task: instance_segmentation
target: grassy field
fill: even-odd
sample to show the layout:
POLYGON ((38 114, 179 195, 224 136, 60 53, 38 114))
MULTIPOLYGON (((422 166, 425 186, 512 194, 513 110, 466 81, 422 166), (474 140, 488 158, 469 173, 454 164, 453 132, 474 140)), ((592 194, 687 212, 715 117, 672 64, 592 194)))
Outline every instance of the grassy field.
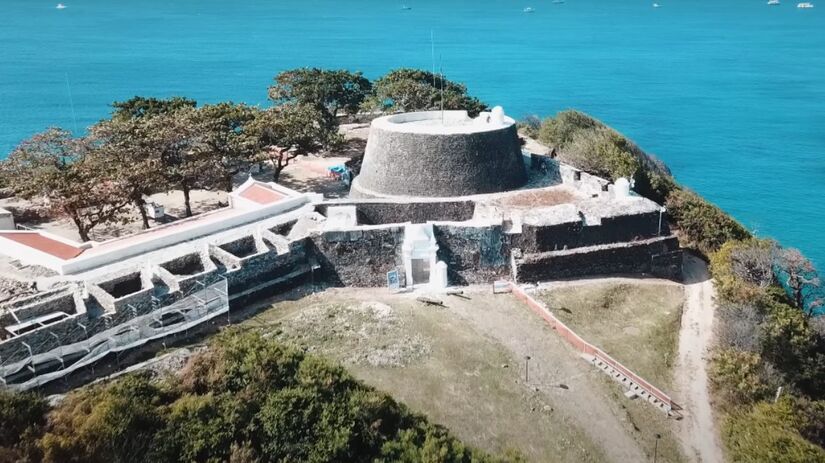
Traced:
MULTIPOLYGON (((333 289, 296 300, 279 302, 242 325, 339 361, 356 376, 451 429, 468 444, 498 453, 514 448, 534 462, 558 462, 643 461, 652 459, 653 445, 651 430, 670 426, 663 414, 642 403, 624 398, 622 388, 585 362, 541 320, 510 295, 492 295, 487 288, 467 291, 464 297, 440 296, 447 307, 430 306, 417 301, 412 294, 392 294, 382 289, 333 289), (529 355, 529 380, 525 381, 525 359, 529 355)), ((657 461, 682 461, 677 450, 669 451, 663 437, 657 461)))
POLYGON ((557 317, 590 342, 596 345, 655 385, 665 388, 671 384, 673 366, 675 362, 684 292, 680 285, 656 284, 634 284, 624 282, 570 286, 542 292, 539 297, 553 312, 557 317))
MULTIPOLYGON (((539 296, 557 317, 590 342, 596 345, 658 387, 667 391, 672 383, 684 295, 683 287, 673 284, 645 284, 629 282, 606 282, 602 283, 566 286, 544 291, 539 296)), ((621 404, 627 415, 627 421, 636 431, 633 436, 645 447, 655 446, 659 433, 658 456, 666 461, 678 461, 682 459, 680 446, 673 435, 673 422, 641 400, 627 400, 623 395, 624 390, 615 386, 615 382, 605 376, 605 384, 616 402, 621 404)))

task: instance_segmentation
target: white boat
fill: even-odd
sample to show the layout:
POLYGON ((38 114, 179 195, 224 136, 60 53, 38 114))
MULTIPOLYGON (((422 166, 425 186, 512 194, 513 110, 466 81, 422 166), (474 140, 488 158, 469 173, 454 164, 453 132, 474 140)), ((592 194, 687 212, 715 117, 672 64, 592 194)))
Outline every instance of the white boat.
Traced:
POLYGON ((550 3, 557 4, 561 4, 565 3, 565 0, 554 0, 550 3))
POLYGON ((814 4, 809 2, 801 2, 803 3, 798 3, 797 8, 805 9, 810 8, 814 8, 814 4))
POLYGON ((66 5, 62 3, 58 3, 56 7, 56 9, 64 9, 68 7, 66 5))
POLYGON ((531 7, 527 7, 523 9, 524 14, 525 13, 530 13, 534 12, 534 9, 531 7))
POLYGON ((657 3, 653 3, 653 8, 659 8, 661 5, 657 3))
POLYGON ((410 10, 413 8, 407 5, 402 5, 401 8, 403 10, 410 10))
POLYGON ((775 6, 776 5, 780 5, 780 1, 778 0, 769 0, 767 3, 767 5, 775 6))

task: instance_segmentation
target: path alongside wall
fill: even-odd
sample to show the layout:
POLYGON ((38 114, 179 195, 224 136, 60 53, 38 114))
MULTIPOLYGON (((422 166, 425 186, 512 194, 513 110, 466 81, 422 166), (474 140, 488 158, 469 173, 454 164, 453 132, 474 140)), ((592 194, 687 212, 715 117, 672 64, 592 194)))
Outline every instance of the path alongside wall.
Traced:
POLYGON ((692 461, 708 463, 723 462, 724 457, 710 399, 707 368, 708 364, 707 357, 711 346, 715 306, 714 299, 714 287, 705 263, 694 256, 688 254, 685 258, 685 282, 686 302, 682 316, 675 380, 675 394, 688 411, 678 425, 681 435, 684 452, 692 461))

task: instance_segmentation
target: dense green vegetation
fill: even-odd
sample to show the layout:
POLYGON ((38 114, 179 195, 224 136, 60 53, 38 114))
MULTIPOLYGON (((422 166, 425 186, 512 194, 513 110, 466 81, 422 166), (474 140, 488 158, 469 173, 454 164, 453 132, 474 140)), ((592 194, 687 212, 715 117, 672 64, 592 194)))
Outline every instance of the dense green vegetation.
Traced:
POLYGON ((535 117, 521 121, 520 130, 549 146, 560 160, 593 174, 608 178, 629 177, 635 182, 635 191, 667 206, 669 217, 683 244, 709 258, 718 294, 717 342, 711 361, 711 380, 723 418, 723 435, 731 460, 738 462, 768 461, 795 462, 825 461, 825 419, 825 322, 821 282, 814 267, 798 250, 782 248, 772 241, 754 239, 749 231, 727 214, 695 193, 678 185, 664 166, 625 137, 592 117, 577 111, 565 111, 539 122, 535 117), (776 401, 778 387, 783 390, 776 401))
POLYGON ((217 336, 209 350, 192 358, 180 374, 155 380, 140 374, 74 391, 52 410, 34 395, 0 392, 0 461, 85 462, 261 462, 490 462, 521 461, 518 456, 496 458, 465 446, 444 429, 413 413, 387 395, 358 382, 338 366, 256 335, 231 332, 217 336))
POLYGON ((186 217, 191 216, 190 192, 194 189, 217 189, 231 191, 234 176, 256 165, 268 167, 275 182, 296 157, 316 151, 338 147, 344 140, 338 132, 338 115, 352 115, 362 111, 408 111, 438 109, 465 109, 474 114, 487 107, 477 99, 469 96, 464 86, 428 72, 398 68, 373 83, 358 72, 301 68, 279 73, 268 92, 274 106, 266 109, 228 102, 198 106, 196 101, 184 97, 158 98, 137 96, 126 101, 114 102, 112 116, 90 127, 88 135, 79 138, 60 128, 51 128, 24 141, 0 165, 0 187, 19 197, 41 204, 51 216, 68 218, 75 226, 81 239, 88 241, 92 230, 99 225, 127 220, 130 210, 139 211, 144 229, 150 226, 145 207, 145 196, 174 189, 183 191, 186 217))
POLYGON ((810 276, 813 267, 796 250, 780 248, 769 240, 748 239, 743 241, 729 241, 711 256, 711 265, 717 290, 718 311, 717 340, 711 363, 711 381, 725 416, 723 422, 723 435, 733 461, 768 461, 801 462, 825 461, 825 419, 825 325, 822 318, 812 317, 812 310, 819 305, 818 301, 801 297, 809 288, 804 285, 819 285, 810 276), (783 283, 778 279, 779 275, 788 276, 783 283))

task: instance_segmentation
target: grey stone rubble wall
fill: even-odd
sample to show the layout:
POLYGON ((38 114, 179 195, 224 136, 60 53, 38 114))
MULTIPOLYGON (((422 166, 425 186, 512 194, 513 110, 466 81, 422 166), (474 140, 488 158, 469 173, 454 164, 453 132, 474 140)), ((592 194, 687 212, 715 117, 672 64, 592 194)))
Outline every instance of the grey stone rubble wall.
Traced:
POLYGON ((356 206, 358 225, 371 225, 394 224, 409 222, 416 223, 426 223, 430 221, 466 221, 472 219, 475 208, 475 202, 470 200, 454 201, 387 202, 365 201, 338 201, 319 205, 317 209, 320 213, 326 216, 328 207, 351 205, 356 206))
POLYGON ((402 247, 404 235, 404 227, 399 225, 376 228, 370 227, 347 231, 329 231, 313 234, 308 243, 311 249, 311 254, 321 267, 321 276, 330 284, 337 286, 364 287, 378 287, 386 285, 386 272, 400 268, 403 275, 403 264, 402 247))
POLYGON ((238 268, 228 269, 224 275, 228 279, 229 294, 241 293, 270 281, 276 280, 292 272, 300 265, 305 265, 307 261, 305 247, 303 240, 290 243, 288 252, 280 253, 274 248, 240 259, 238 268))
POLYGON ((64 312, 68 314, 72 314, 77 312, 77 308, 74 300, 73 290, 64 289, 56 292, 50 292, 48 297, 29 298, 26 304, 16 304, 13 306, 3 307, 2 315, 0 315, 0 329, 18 323, 17 320, 23 321, 56 312, 64 312))
POLYGON ((681 279, 681 253, 676 237, 669 236, 627 243, 622 243, 539 253, 519 255, 514 252, 513 265, 517 282, 536 282, 593 275, 614 274, 653 274, 660 277, 681 279))
POLYGON ((510 272, 509 261, 510 250, 509 237, 505 234, 501 225, 477 226, 470 226, 439 224, 433 224, 434 233, 439 249, 437 255, 438 260, 443 261, 447 264, 449 284, 454 285, 461 285, 487 283, 507 276, 510 272))
POLYGON ((372 127, 370 133, 360 174, 354 181, 352 194, 372 192, 376 194, 434 197, 445 197, 497 192, 515 189, 525 184, 527 178, 515 125, 500 129, 474 133, 442 134, 408 133, 390 131, 372 127))
MULTIPOLYGON (((544 252, 549 251, 621 242, 627 242, 660 236, 659 224, 660 216, 659 212, 647 213, 603 218, 600 225, 584 225, 582 221, 571 222, 554 225, 546 225, 534 226, 526 223, 522 225, 522 233, 519 239, 519 247, 526 253, 544 252)), ((662 218, 662 235, 668 235, 669 231, 665 225, 666 219, 662 218)))

